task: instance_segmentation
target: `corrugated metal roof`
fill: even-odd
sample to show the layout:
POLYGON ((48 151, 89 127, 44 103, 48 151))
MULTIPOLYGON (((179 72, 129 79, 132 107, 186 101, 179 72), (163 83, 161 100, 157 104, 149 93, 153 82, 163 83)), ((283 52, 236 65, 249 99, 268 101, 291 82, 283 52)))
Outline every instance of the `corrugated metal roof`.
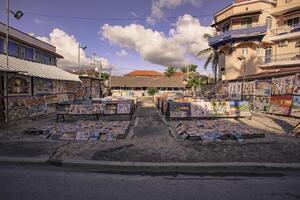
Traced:
POLYGON ((6 68, 6 55, 2 54, 0 54, 0 70, 9 71, 7 70, 18 72, 27 75, 44 78, 50 79, 61 80, 73 81, 77 81, 81 82, 77 75, 67 72, 55 66, 47 65, 39 63, 37 63, 9 56, 9 69, 6 68))

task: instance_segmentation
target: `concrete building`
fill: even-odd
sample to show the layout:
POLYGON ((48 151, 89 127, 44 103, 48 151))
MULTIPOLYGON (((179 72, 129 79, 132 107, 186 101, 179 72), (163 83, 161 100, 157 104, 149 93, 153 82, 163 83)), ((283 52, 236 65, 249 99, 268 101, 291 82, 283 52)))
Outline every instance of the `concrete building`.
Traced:
POLYGON ((218 75, 219 80, 234 80, 240 77, 246 76, 251 76, 286 67, 296 67, 300 65, 300 0, 235 0, 234 3, 219 11, 214 16, 215 23, 211 25, 216 28, 216 33, 213 37, 209 38, 209 45, 218 51, 220 56, 219 62, 218 75))

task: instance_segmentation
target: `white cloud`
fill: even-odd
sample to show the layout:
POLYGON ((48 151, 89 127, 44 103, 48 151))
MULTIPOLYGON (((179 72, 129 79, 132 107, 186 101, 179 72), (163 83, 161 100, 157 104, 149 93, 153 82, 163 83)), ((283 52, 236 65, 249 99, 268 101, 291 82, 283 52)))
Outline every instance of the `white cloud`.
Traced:
POLYGON ((152 25, 155 24, 156 20, 157 20, 164 17, 164 14, 163 9, 173 9, 179 6, 184 3, 188 3, 198 7, 202 4, 202 0, 152 0, 151 10, 151 14, 147 19, 147 23, 152 25))
POLYGON ((134 17, 138 17, 138 13, 137 15, 136 13, 132 11, 132 12, 129 13, 134 17))
MULTIPOLYGON (((37 36, 36 38, 37 38, 52 45, 56 47, 56 52, 64 57, 64 59, 59 60, 59 64, 62 66, 77 66, 78 64, 78 47, 79 43, 76 39, 74 35, 70 35, 62 30, 57 28, 54 28, 48 37, 41 37, 37 36)), ((85 65, 90 65, 93 61, 93 59, 87 56, 85 51, 82 49, 80 49, 80 64, 85 65)), ((100 57, 96 57, 96 61, 101 59, 102 65, 107 66, 109 65, 108 61, 104 58, 100 57)))
POLYGON ((114 44, 131 49, 139 53, 142 58, 152 63, 164 66, 183 66, 190 63, 188 56, 190 55, 194 55, 203 49, 208 47, 207 41, 202 37, 206 33, 212 33, 212 28, 201 26, 200 21, 189 15, 183 15, 185 16, 179 17, 174 27, 169 31, 169 35, 167 37, 164 33, 145 28, 144 26, 136 24, 131 24, 127 26, 111 26, 106 24, 101 27, 102 36, 114 44))
POLYGON ((128 54, 126 50, 122 49, 122 50, 116 52, 116 55, 121 56, 127 56, 128 54))

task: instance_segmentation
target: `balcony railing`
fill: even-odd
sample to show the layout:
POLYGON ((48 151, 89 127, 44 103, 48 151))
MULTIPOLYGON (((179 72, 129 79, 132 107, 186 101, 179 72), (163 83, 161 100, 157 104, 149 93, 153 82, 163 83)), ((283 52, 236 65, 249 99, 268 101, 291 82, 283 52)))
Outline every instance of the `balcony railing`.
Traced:
POLYGON ((277 35, 281 35, 295 32, 299 32, 300 30, 300 24, 295 24, 291 26, 283 26, 276 29, 271 30, 271 32, 274 36, 277 35))
POLYGON ((221 42, 225 42, 228 41, 233 38, 239 38, 252 36, 259 35, 266 33, 267 29, 266 25, 253 25, 250 27, 241 27, 224 32, 217 35, 213 37, 209 38, 209 40, 208 41, 210 46, 214 46, 221 42))
POLYGON ((278 55, 266 56, 259 57, 259 59, 261 63, 262 64, 266 64, 274 62, 292 61, 300 61, 300 52, 294 52, 296 53, 279 54, 278 55))

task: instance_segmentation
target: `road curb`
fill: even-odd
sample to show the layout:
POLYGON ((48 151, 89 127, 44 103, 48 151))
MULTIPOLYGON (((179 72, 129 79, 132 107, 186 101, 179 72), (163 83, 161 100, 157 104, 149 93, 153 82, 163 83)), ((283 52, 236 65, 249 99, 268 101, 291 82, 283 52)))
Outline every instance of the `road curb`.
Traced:
POLYGON ((245 162, 241 163, 237 162, 227 163, 157 163, 135 162, 121 162, 82 160, 74 160, 69 159, 61 161, 59 165, 63 167, 76 169, 96 171, 115 172, 170 172, 193 173, 200 173, 223 172, 238 173, 242 172, 249 173, 254 173, 274 171, 280 171, 284 170, 293 171, 300 171, 300 163, 261 163, 245 162))
POLYGON ((25 158, 21 157, 0 157, 0 164, 10 164, 45 165, 50 165, 57 166, 70 169, 74 169, 84 171, 112 172, 166 172, 175 173, 173 172, 182 173, 261 173, 279 171, 300 171, 300 163, 266 163, 244 162, 213 163, 165 163, 133 162, 128 162, 106 161, 83 160, 67 159, 65 160, 49 159, 45 157, 33 157, 35 158, 27 157, 25 158))
POLYGON ((48 159, 48 157, 14 157, 0 156, 0 164, 23 164, 38 165, 42 165, 46 163, 48 159))

